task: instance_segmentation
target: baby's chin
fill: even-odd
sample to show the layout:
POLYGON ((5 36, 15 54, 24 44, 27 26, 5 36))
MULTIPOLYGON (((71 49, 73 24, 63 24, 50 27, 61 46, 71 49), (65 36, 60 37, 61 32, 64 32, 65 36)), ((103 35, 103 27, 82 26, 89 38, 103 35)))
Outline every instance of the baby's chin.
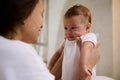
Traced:
POLYGON ((75 38, 68 38, 69 41, 71 41, 75 40, 75 38))

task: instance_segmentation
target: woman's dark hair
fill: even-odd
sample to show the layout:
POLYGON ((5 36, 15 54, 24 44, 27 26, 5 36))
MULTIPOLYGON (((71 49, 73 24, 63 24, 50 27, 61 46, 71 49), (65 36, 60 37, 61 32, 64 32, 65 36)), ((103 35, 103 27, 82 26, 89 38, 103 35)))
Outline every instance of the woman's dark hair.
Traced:
POLYGON ((68 10, 65 14, 64 17, 67 18, 71 18, 73 16, 79 15, 83 15, 84 16, 86 20, 88 20, 89 23, 91 23, 91 15, 90 10, 86 7, 80 4, 79 5, 75 5, 69 9, 68 10))
POLYGON ((38 2, 40 0, 1 0, 0 3, 0 11, 1 9, 0 16, 0 35, 3 35, 10 31, 14 31, 14 28, 16 25, 20 25, 24 24, 24 20, 31 14, 34 8, 38 2))

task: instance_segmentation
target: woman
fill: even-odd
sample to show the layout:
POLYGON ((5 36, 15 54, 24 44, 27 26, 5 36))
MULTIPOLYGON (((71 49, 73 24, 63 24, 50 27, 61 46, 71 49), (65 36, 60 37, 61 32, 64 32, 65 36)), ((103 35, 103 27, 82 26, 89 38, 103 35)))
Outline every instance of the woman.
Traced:
MULTIPOLYGON (((42 0, 5 0, 1 0, 0 5, 0 11, 1 9, 0 18, 0 58, 0 80, 54 80, 54 76, 49 73, 49 72, 41 57, 39 57, 34 49, 30 44, 32 43, 36 43, 40 31, 41 31, 43 24, 43 7, 42 0)), ((92 61, 95 61, 95 64, 98 59, 95 59, 99 56, 95 57, 94 55, 94 58, 92 61)), ((96 51, 98 51, 97 48, 96 51)))
POLYGON ((42 0, 2 0, 0 3, 1 7, 0 8, 2 10, 0 14, 0 54, 0 80, 54 80, 54 76, 50 74, 48 70, 43 62, 42 58, 38 56, 36 52, 33 48, 33 47, 28 44, 29 43, 36 43, 38 37, 43 25, 43 7, 42 0))

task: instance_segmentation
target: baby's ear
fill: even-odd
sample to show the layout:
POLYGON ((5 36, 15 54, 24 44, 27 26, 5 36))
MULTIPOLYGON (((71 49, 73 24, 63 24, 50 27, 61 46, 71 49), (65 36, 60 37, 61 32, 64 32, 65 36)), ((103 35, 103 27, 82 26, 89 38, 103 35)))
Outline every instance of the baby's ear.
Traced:
POLYGON ((86 26, 86 31, 89 32, 90 32, 91 24, 92 23, 87 23, 86 26))

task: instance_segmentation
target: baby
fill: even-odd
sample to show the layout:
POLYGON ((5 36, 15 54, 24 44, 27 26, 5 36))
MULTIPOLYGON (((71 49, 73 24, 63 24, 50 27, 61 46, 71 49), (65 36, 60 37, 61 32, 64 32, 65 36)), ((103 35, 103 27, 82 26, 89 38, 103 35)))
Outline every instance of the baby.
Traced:
POLYGON ((62 65, 62 75, 61 79, 64 80, 88 80, 93 79, 96 74, 96 72, 95 68, 91 69, 93 70, 91 71, 89 60, 90 55, 93 54, 92 51, 95 46, 96 46, 97 40, 96 35, 93 33, 88 33, 90 32, 91 24, 91 15, 90 10, 86 7, 82 5, 75 5, 69 9, 68 10, 65 14, 64 17, 64 25, 65 35, 65 39, 63 47, 61 47, 54 55, 54 57, 52 57, 52 61, 51 63, 55 61, 58 57, 55 55, 58 55, 59 51, 61 51, 60 49, 63 49, 64 53, 62 65), (77 39, 80 39, 82 42, 81 46, 78 46, 77 39), (88 76, 92 75, 92 77, 91 78, 88 76))

